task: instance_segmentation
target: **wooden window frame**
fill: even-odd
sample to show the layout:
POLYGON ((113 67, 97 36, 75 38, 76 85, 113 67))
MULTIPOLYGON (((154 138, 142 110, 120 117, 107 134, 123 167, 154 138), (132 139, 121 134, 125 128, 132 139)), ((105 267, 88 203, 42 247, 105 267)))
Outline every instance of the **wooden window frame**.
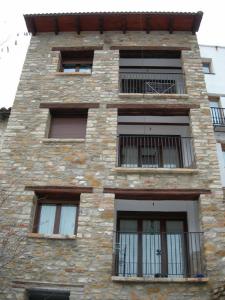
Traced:
POLYGON ((72 66, 70 67, 75 69, 75 71, 67 72, 70 73, 87 74, 92 73, 93 62, 94 56, 94 49, 84 50, 72 50, 72 52, 69 48, 68 50, 61 50, 60 53, 59 69, 58 70, 59 72, 66 73, 64 70, 64 65, 70 65, 72 66), (83 66, 89 66, 90 68, 90 72, 80 72, 80 68, 83 66), (90 57, 82 57, 82 56, 85 52, 89 52, 90 57), (62 57, 67 54, 67 56, 69 52, 71 55, 71 57, 62 57), (73 57, 72 53, 77 54, 78 57, 73 57), (79 53, 81 57, 79 59, 79 53))
POLYGON ((65 200, 63 197, 59 199, 58 197, 54 198, 49 198, 46 195, 46 199, 42 198, 37 200, 37 203, 35 213, 33 228, 33 232, 35 233, 39 233, 41 210, 42 205, 54 204, 56 207, 56 211, 55 215, 54 224, 52 235, 56 234, 60 234, 59 231, 61 212, 61 207, 64 205, 72 205, 76 206, 76 216, 74 230, 74 235, 78 234, 77 233, 78 221, 79 210, 79 206, 80 200, 76 199, 77 198, 75 195, 74 199, 75 198, 74 200, 65 198, 65 200))
MULTIPOLYGON (((162 274, 168 274, 168 257, 167 242, 166 237, 162 233, 166 233, 166 221, 172 220, 177 221, 183 221, 183 232, 188 232, 187 212, 146 212, 124 211, 117 211, 117 225, 116 223, 117 232, 120 232, 120 220, 137 220, 137 232, 138 236, 137 247, 138 251, 137 262, 137 277, 143 277, 142 264, 143 260, 142 253, 142 234, 138 234, 143 232, 143 220, 160 220, 160 228, 162 256, 161 255, 162 261, 162 274)), ((187 274, 189 274, 190 266, 188 251, 188 239, 186 238, 184 239, 186 256, 185 257, 185 262, 187 269, 187 274)))

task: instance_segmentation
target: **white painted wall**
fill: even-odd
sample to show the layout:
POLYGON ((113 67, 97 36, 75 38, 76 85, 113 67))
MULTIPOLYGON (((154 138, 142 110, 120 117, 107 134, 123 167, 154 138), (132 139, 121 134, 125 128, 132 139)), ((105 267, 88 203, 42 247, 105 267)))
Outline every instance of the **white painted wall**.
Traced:
POLYGON ((200 232, 199 217, 198 219, 199 214, 198 209, 198 201, 193 201, 171 200, 163 201, 155 200, 157 201, 147 200, 128 200, 116 199, 115 202, 115 214, 114 226, 116 226, 116 222, 117 211, 133 211, 166 212, 187 212, 188 224, 188 228, 189 232, 200 232))
POLYGON ((221 103, 224 108, 225 106, 225 47, 200 45, 200 50, 201 56, 204 60, 204 58, 211 59, 212 61, 212 74, 205 74, 205 78, 208 95, 213 94, 217 95, 221 97, 221 103))
MULTIPOLYGON (((215 96, 219 97, 220 101, 220 107, 225 108, 225 47, 200 45, 200 51, 202 59, 211 59, 212 69, 212 74, 205 74, 205 79, 207 90, 208 96, 215 96)), ((217 153, 219 164, 222 184, 225 188, 225 175, 224 160, 222 151, 221 144, 218 142, 216 146, 217 148, 217 153)), ((215 132, 215 136, 217 140, 225 142, 225 132, 215 132)))
POLYGON ((218 143, 216 145, 217 154, 219 162, 220 173, 221 177, 221 182, 224 187, 225 185, 225 166, 223 154, 221 145, 222 144, 218 143))

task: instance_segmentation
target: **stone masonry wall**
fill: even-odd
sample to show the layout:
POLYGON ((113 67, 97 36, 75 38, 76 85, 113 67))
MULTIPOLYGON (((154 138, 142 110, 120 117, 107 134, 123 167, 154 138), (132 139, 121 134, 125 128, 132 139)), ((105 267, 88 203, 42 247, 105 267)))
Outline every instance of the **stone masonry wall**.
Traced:
POLYGON ((4 214, 6 224, 16 224, 15 228, 25 235, 23 254, 5 273, 6 294, 0 294, 0 299, 25 299, 25 289, 31 286, 47 285, 66 286, 71 292, 71 299, 98 300, 122 299, 120 300, 210 299, 212 289, 224 283, 225 273, 225 233, 223 196, 216 153, 215 141, 197 41, 195 36, 184 32, 170 34, 166 32, 153 32, 149 34, 142 32, 129 32, 125 34, 118 32, 107 32, 103 34, 83 32, 79 35, 75 33, 41 34, 32 38, 24 66, 14 105, 10 117, 1 154, 0 165, 1 186, 9 192, 4 214), (205 232, 204 249, 209 279, 209 283, 117 283, 111 281, 114 210, 114 194, 103 194, 103 187, 136 188, 196 188, 211 189, 212 193, 208 195, 202 195, 199 200, 201 230, 205 232), (193 174, 155 173, 138 173, 134 174, 118 173, 115 168, 116 162, 117 110, 106 108, 109 103, 186 104, 200 104, 200 109, 190 109, 190 119, 198 172, 193 174), (187 95, 179 96, 150 95, 124 98, 119 96, 118 78, 119 64, 119 50, 110 50, 111 46, 191 47, 191 50, 182 50, 182 59, 186 82, 187 95), (81 195, 77 239, 60 240, 36 238, 27 235, 32 231, 34 204, 34 192, 25 190, 28 185, 37 186, 41 185, 54 186, 70 185, 95 188, 93 193, 81 195), (39 108, 40 104, 45 102, 78 103, 99 103, 101 107, 89 109, 86 139, 82 142, 50 142, 46 140, 46 131, 49 115, 48 109, 39 108), (102 46, 103 50, 96 50, 94 56, 93 71, 91 76, 61 76, 56 74, 59 56, 59 52, 51 51, 52 47, 77 47, 102 46))

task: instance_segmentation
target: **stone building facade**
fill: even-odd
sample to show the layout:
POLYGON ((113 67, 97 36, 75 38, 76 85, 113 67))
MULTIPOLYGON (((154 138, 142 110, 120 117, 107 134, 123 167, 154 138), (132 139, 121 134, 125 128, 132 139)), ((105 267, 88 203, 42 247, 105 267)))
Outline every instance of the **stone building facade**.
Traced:
MULTIPOLYGON (((6 132, 0 160, 1 178, 1 187, 9 193, 3 212, 2 236, 13 226, 14 233, 22 235, 22 251, 1 273, 5 289, 0 295, 0 299, 15 299, 26 300, 41 299, 100 300, 121 299, 140 300, 155 299, 211 299, 212 291, 224 283, 225 273, 225 250, 224 201, 216 150, 216 146, 198 44, 195 33, 200 14, 168 14, 164 15, 151 14, 151 26, 132 30, 133 19, 127 14, 121 14, 126 17, 127 23, 113 31, 107 29, 107 21, 111 14, 97 14, 97 19, 82 21, 83 15, 76 15, 76 20, 80 21, 75 32, 67 16, 26 16, 28 28, 33 34, 6 132), (150 165, 140 166, 123 163, 118 166, 118 120, 124 116, 142 116, 142 120, 148 117, 167 118, 178 127, 185 122, 175 121, 181 117, 188 121, 193 144, 195 164, 186 166, 150 165), (136 243, 139 236, 144 240, 144 233, 131 237, 133 250, 126 241, 124 247, 133 252, 131 261, 123 260, 120 255, 131 255, 124 251, 117 256, 127 232, 117 238, 114 233, 118 228, 118 215, 127 211, 147 214, 165 214, 178 212, 188 214, 187 227, 203 233, 203 239, 194 246, 197 255, 192 259, 189 250, 193 240, 179 230, 172 234, 173 240, 170 260, 176 260, 175 267, 181 270, 189 260, 194 260, 193 264, 189 264, 190 272, 173 271, 169 274, 168 260, 166 264, 167 274, 160 272, 163 258, 163 243, 169 252, 169 234, 165 238, 155 233, 146 239, 146 244, 157 240, 161 248, 145 246, 148 252, 154 251, 154 271, 145 272, 142 264, 142 277, 133 265, 127 270, 136 258, 136 243), (185 75, 185 92, 179 93, 137 93, 122 93, 119 87, 121 49, 132 51, 179 51, 182 70, 185 75), (71 235, 55 233, 42 234, 38 222, 37 210, 40 201, 42 206, 50 198, 63 207, 62 199, 78 202, 76 233, 71 235), (88 111, 85 137, 73 138, 49 138, 49 130, 55 112, 88 111), (60 72, 59 64, 63 51, 83 51, 93 49, 94 55, 91 73, 60 72), (92 31, 90 27, 99 24, 99 31, 92 31), (67 25, 71 29, 61 33, 67 25)), ((141 22, 148 15, 133 14, 141 22)), ((160 125, 150 119, 152 130, 160 125)), ((164 118, 162 126, 170 126, 164 118)), ((138 247, 143 244, 138 240, 138 247)))

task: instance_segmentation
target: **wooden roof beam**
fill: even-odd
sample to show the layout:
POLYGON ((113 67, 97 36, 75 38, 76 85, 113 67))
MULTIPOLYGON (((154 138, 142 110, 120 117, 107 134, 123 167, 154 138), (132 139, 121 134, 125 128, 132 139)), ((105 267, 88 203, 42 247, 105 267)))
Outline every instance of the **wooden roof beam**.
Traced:
POLYGON ((146 33, 149 34, 151 30, 151 17, 150 16, 146 16, 145 20, 146 26, 146 33))
POLYGON ((123 16, 122 21, 122 30, 123 34, 126 34, 127 28, 127 20, 126 16, 123 16))
POLYGON ((35 19, 32 17, 28 19, 29 27, 31 28, 31 32, 33 36, 35 36, 37 32, 36 24, 35 23, 35 19))
POLYGON ((169 29, 169 33, 172 34, 174 29, 174 19, 171 15, 169 18, 169 25, 168 23, 169 27, 168 25, 169 29))
POLYGON ((199 11, 194 17, 194 19, 192 29, 192 33, 193 35, 198 31, 201 21, 203 14, 203 12, 199 11))
POLYGON ((57 17, 56 16, 53 20, 54 24, 54 31, 57 36, 59 32, 59 26, 57 17))
POLYGON ((76 16, 75 23, 76 21, 76 31, 79 36, 81 31, 80 22, 80 16, 78 16, 80 15, 76 16))
POLYGON ((104 30, 104 17, 103 16, 99 16, 99 30, 100 34, 103 34, 104 30))

